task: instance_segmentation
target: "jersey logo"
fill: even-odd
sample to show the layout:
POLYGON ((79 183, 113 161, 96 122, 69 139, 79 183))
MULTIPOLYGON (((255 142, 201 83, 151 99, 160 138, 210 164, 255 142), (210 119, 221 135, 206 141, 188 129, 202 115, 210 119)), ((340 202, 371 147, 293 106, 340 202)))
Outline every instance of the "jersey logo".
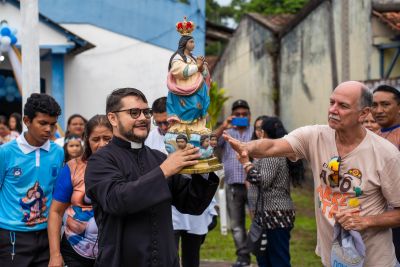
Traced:
POLYGON ((22 169, 18 167, 14 167, 13 170, 13 176, 16 178, 20 177, 22 174, 22 169))

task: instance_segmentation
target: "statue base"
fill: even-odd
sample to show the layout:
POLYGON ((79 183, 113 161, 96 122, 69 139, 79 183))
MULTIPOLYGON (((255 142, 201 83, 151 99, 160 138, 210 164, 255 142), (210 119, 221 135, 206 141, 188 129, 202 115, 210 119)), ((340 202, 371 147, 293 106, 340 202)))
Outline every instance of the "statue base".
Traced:
POLYGON ((179 173, 180 174, 201 174, 213 172, 218 170, 222 170, 223 166, 216 157, 211 157, 213 158, 204 159, 200 159, 198 163, 194 165, 183 168, 179 173))

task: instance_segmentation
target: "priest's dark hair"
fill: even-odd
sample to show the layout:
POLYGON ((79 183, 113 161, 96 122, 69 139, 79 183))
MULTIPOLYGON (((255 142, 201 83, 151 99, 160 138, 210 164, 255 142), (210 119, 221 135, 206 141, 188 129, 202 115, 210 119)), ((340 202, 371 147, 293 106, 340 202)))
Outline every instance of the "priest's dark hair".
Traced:
POLYGON ((94 115, 86 124, 84 134, 84 150, 82 158, 83 161, 87 161, 90 156, 91 156, 93 152, 90 147, 89 139, 91 135, 95 128, 100 126, 105 127, 111 131, 112 133, 112 126, 109 121, 106 115, 94 115))
POLYGON ((35 118, 38 112, 46 114, 52 117, 57 117, 61 115, 61 109, 59 105, 55 100, 54 98, 49 95, 45 94, 33 93, 28 98, 26 103, 24 107, 24 116, 27 116, 31 122, 34 118, 35 118))
POLYGON ((154 113, 162 113, 166 112, 166 105, 167 97, 162 97, 157 99, 153 102, 152 108, 153 112, 154 113))
POLYGON ((122 88, 116 89, 107 97, 106 106, 106 113, 118 111, 121 107, 121 99, 128 96, 135 96, 141 99, 143 102, 148 103, 148 102, 144 94, 139 90, 134 88, 128 88, 130 87, 126 88, 122 88))

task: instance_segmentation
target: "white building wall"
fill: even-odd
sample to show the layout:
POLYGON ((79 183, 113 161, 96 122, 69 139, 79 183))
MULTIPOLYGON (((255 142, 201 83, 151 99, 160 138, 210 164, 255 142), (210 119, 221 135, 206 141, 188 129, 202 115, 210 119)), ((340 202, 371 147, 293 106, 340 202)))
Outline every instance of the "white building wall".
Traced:
POLYGON ((65 62, 65 117, 66 121, 71 114, 80 113, 88 119, 96 114, 105 114, 106 98, 114 89, 124 87, 133 87, 141 90, 146 96, 150 106, 156 98, 167 95, 166 79, 168 63, 173 51, 165 49, 90 25, 64 24, 62 26, 97 46, 96 47, 74 56, 69 56, 65 62))

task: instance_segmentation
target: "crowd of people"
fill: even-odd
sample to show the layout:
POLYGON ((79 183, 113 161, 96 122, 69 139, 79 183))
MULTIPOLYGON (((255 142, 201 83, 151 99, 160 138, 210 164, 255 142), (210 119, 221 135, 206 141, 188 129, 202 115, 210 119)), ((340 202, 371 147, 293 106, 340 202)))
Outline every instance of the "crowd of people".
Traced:
POLYGON ((336 226, 346 231, 359 233, 366 251, 356 250, 362 259, 360 266, 397 266, 400 253, 400 196, 396 191, 400 186, 400 90, 383 84, 372 92, 360 82, 344 82, 331 93, 327 125, 304 126, 288 133, 280 119, 269 115, 259 116, 251 125, 251 108, 245 99, 233 101, 230 114, 212 134, 201 138, 201 147, 195 147, 188 142, 186 136, 176 137, 177 144, 182 143, 177 151, 168 155, 163 140, 171 125, 167 118, 167 97, 160 97, 150 107, 144 93, 134 88, 116 89, 107 97, 105 115, 96 115, 88 120, 77 113, 68 118, 65 136, 57 138, 57 118, 62 112, 56 101, 47 94, 32 94, 24 106, 24 117, 14 112, 9 119, 0 115, 0 266, 135 266, 198 267, 200 263, 200 250, 208 232, 215 227, 217 214, 214 196, 220 181, 216 173, 184 175, 179 173, 184 167, 196 164, 204 151, 212 151, 223 163, 227 205, 237 258, 232 267, 250 266, 251 256, 245 222, 247 206, 252 221, 262 226, 266 235, 266 250, 256 255, 258 266, 290 266, 290 239, 295 220, 296 212, 290 193, 292 185, 300 185, 304 180, 304 168, 302 159, 308 161, 314 178, 317 230, 317 252, 324 266, 334 266, 335 243, 334 230, 336 226), (27 129, 22 132, 22 123, 27 129), (154 127, 150 132, 151 121, 154 127))

